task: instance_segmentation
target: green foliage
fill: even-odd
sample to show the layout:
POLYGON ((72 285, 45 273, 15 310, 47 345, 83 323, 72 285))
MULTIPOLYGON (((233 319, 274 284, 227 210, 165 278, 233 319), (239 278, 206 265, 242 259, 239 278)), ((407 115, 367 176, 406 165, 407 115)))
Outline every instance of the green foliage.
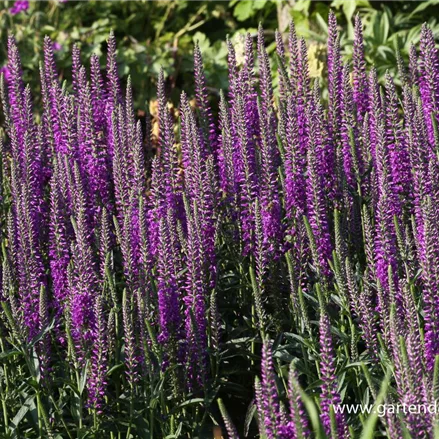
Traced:
POLYGON ((215 73, 211 80, 218 87, 224 86, 224 80, 227 76, 224 68, 226 59, 225 44, 219 42, 225 40, 227 33, 233 34, 237 24, 225 2, 160 1, 152 2, 143 0, 134 2, 113 2, 105 1, 31 2, 28 10, 12 15, 9 10, 14 4, 10 1, 0 2, 0 38, 2 42, 0 52, 0 64, 5 64, 7 47, 6 40, 8 32, 14 33, 19 44, 25 70, 28 76, 24 79, 30 81, 33 86, 37 85, 38 71, 38 60, 42 52, 43 35, 49 35, 61 48, 55 51, 58 65, 63 78, 70 79, 71 58, 70 53, 74 43, 79 43, 83 51, 83 60, 88 60, 91 53, 101 55, 106 52, 106 41, 111 29, 114 30, 118 43, 119 74, 126 79, 130 72, 137 97, 136 107, 144 107, 145 98, 155 94, 155 84, 159 70, 162 66, 169 77, 170 84, 176 95, 192 70, 193 40, 198 39, 205 52, 207 70, 215 73), (205 27, 208 32, 200 32, 205 27))
MULTIPOLYGON (((249 31, 253 33, 261 21, 266 29, 278 28, 285 33, 287 22, 293 17, 299 37, 305 36, 313 48, 326 40, 326 20, 330 8, 336 10, 340 24, 347 24, 348 32, 342 37, 342 46, 347 56, 351 53, 353 32, 352 21, 354 14, 360 10, 365 28, 366 52, 368 61, 376 65, 379 73, 395 66, 396 48, 400 47, 403 56, 407 56, 410 44, 418 41, 420 25, 427 20, 434 31, 439 33, 439 25, 434 17, 439 5, 436 0, 421 2, 380 2, 335 0, 331 3, 327 2, 303 0, 291 0, 280 2, 275 0, 189 1, 172 0, 168 1, 66 1, 30 2, 29 9, 12 16, 10 10, 15 2, 8 0, 0 2, 0 67, 6 65, 7 35, 11 31, 17 38, 26 74, 25 81, 29 82, 35 91, 38 86, 38 61, 42 51, 43 36, 48 34, 57 45, 55 50, 58 66, 63 78, 70 79, 71 58, 70 53, 74 43, 79 43, 83 51, 83 60, 88 60, 91 52, 102 56, 106 51, 106 41, 110 30, 114 29, 118 43, 119 74, 125 79, 131 74, 137 108, 144 108, 145 101, 154 96, 157 77, 160 67, 164 68, 172 93, 172 97, 175 102, 183 88, 191 95, 193 42, 198 40, 203 54, 208 84, 214 96, 227 85, 227 56, 225 42, 227 34, 236 43, 242 33, 249 31)), ((270 33, 266 35, 268 43, 274 40, 274 35, 270 33)), ((311 52, 311 58, 322 56, 311 52)))
MULTIPOLYGON (((417 7, 413 12, 394 11, 388 5, 383 5, 381 10, 377 10, 371 7, 366 8, 362 8, 362 18, 364 26, 365 50, 367 61, 376 65, 379 76, 382 76, 386 70, 390 70, 394 75, 396 72, 396 55, 399 48, 403 57, 408 58, 408 53, 411 45, 419 43, 419 38, 422 22, 427 21, 435 34, 439 34, 439 24, 436 19, 432 16, 427 17, 419 13, 421 10, 416 11, 417 7)), ((352 46, 349 44, 344 46, 348 55, 350 55, 352 46)), ((352 33, 349 34, 348 38, 352 38, 352 33)))

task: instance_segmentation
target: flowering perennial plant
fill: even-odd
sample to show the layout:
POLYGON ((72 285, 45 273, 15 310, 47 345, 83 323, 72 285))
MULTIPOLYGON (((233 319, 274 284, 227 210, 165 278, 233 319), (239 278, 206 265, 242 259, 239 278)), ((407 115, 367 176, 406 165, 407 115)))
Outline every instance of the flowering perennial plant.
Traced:
MULTIPOLYGON (((437 399, 439 340, 439 178, 439 59, 431 29, 423 26, 419 48, 412 48, 408 67, 398 59, 400 90, 389 73, 382 79, 365 63, 361 19, 356 16, 352 64, 343 64, 335 14, 329 14, 327 82, 309 77, 306 42, 298 39, 292 22, 288 35, 276 34, 279 85, 275 91, 262 26, 254 39, 247 34, 242 64, 238 64, 233 45, 228 40, 229 90, 221 91, 218 107, 210 101, 200 48, 194 47, 195 99, 182 92, 177 119, 169 109, 164 73, 159 74, 157 91, 158 115, 136 120, 131 83, 122 84, 118 76, 115 38, 110 34, 105 71, 96 55, 91 56, 88 69, 77 45, 72 50, 72 85, 60 83, 53 51, 60 48, 46 37, 40 70, 42 111, 34 113, 31 89, 24 84, 18 48, 12 35, 8 42, 9 61, 2 77, 3 135, 1 145, 1 322, 0 387, 5 437, 81 437, 88 428, 92 437, 212 437, 213 426, 222 425, 223 433, 234 439, 249 433, 270 439, 321 437, 350 438, 363 428, 364 417, 333 411, 343 403, 369 403, 384 397, 388 404, 431 404, 437 399), (377 395, 387 369, 389 374, 387 394, 377 395), (328 86, 328 101, 322 100, 321 86, 328 86), (151 122, 158 124, 158 138, 152 137, 151 122)), ((373 437, 433 437, 436 420, 430 413, 385 414, 373 437)), ((26 2, 15 2, 16 13, 25 9, 26 2)))

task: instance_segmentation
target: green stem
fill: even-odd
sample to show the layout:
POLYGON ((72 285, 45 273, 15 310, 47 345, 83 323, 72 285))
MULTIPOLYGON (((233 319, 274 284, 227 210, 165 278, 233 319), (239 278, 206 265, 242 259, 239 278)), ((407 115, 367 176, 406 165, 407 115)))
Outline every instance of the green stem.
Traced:
MULTIPOLYGON (((40 390, 38 389, 36 394, 37 398, 38 409, 39 417, 39 424, 40 422, 40 413, 46 430, 46 436, 44 436, 44 438, 53 439, 53 435, 51 429, 48 415, 41 398, 40 390)), ((41 434, 42 432, 42 426, 41 428, 41 434)), ((42 434, 40 437, 43 438, 42 434)))
POLYGON ((54 400, 53 396, 50 396, 53 405, 56 411, 60 417, 61 423, 62 423, 67 434, 70 439, 73 439, 73 437, 70 432, 62 416, 62 415, 61 411, 56 403, 55 398, 54 400))
POLYGON ((150 410, 150 427, 149 425, 150 433, 150 438, 152 439, 154 436, 154 410, 152 407, 150 410))
MULTIPOLYGON (((253 329, 257 330, 256 319, 256 317, 255 306, 253 302, 251 309, 252 323, 253 329)), ((253 367, 255 362, 254 358, 255 354, 255 338, 253 337, 251 344, 251 352, 252 356, 251 361, 251 366, 253 367)))
MULTIPOLYGON (((7 411, 6 396, 8 394, 9 384, 7 365, 5 364, 3 367, 6 386, 6 390, 4 393, 3 385, 0 379, 0 390, 2 402, 2 407, 4 422, 5 431, 6 435, 7 435, 9 428, 8 415, 7 411)), ((3 340, 0 336, 0 341, 1 351, 3 352, 5 351, 4 346, 3 340)))
POLYGON ((130 403, 129 420, 129 424, 127 432, 126 439, 129 439, 131 434, 132 421, 133 417, 133 401, 134 397, 133 393, 133 387, 131 383, 130 399, 130 403))
POLYGON ((38 394, 37 392, 37 406, 38 418, 38 422, 39 438, 42 439, 43 437, 42 417, 41 410, 39 392, 38 394))
POLYGON ((93 421, 94 431, 97 432, 98 430, 98 425, 97 412, 95 407, 93 410, 93 421))
POLYGON ((2 403, 3 417, 4 421, 5 433, 7 435, 9 429, 8 418, 6 401, 5 396, 3 390, 3 384, 2 386, 0 382, 0 388, 2 403))
MULTIPOLYGON (((83 425, 82 412, 83 411, 82 396, 81 394, 78 394, 79 415, 79 429, 81 429, 83 425)), ((80 382, 81 382, 78 370, 75 367, 75 373, 77 382, 78 390, 79 392, 80 386, 80 382)))

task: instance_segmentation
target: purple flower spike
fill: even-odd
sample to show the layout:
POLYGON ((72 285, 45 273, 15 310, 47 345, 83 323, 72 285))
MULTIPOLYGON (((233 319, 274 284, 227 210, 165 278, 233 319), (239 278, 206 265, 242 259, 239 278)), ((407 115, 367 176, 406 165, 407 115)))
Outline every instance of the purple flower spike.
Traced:
MULTIPOLYGON (((322 414, 321 417, 324 428, 327 435, 331 436, 331 425, 330 406, 341 405, 341 399, 337 389, 336 367, 329 318, 325 311, 322 310, 320 320, 320 351, 321 355, 320 366, 320 375, 323 382, 321 388, 321 401, 320 405, 322 414)), ((335 414, 337 427, 338 438, 341 439, 349 438, 348 428, 346 422, 342 413, 335 414)))
POLYGON ((439 64, 438 53, 433 33, 431 29, 424 23, 421 32, 419 66, 419 72, 420 92, 424 111, 424 115, 428 130, 429 141, 434 145, 434 135, 431 117, 433 115, 437 118, 439 107, 439 64))
POLYGON ((366 71, 366 63, 364 57, 363 32, 361 19, 358 13, 355 18, 353 57, 353 84, 354 100, 357 107, 358 123, 361 124, 365 114, 368 110, 368 83, 366 71))
POLYGON ((14 3, 13 7, 9 9, 9 10, 12 15, 16 15, 20 13, 20 12, 27 11, 29 8, 29 1, 27 0, 19 0, 14 3))
POLYGON ((278 439, 278 432, 281 421, 279 404, 276 385, 274 377, 274 370, 272 360, 272 351, 270 343, 268 341, 263 344, 261 369, 262 375, 261 387, 262 393, 262 401, 261 406, 263 411, 265 431, 268 439, 278 439))
POLYGON ((215 124, 213 120, 212 111, 208 100, 208 96, 201 52, 197 43, 194 49, 194 65, 195 87, 197 105, 200 111, 200 119, 206 151, 217 155, 217 144, 218 142, 215 124))

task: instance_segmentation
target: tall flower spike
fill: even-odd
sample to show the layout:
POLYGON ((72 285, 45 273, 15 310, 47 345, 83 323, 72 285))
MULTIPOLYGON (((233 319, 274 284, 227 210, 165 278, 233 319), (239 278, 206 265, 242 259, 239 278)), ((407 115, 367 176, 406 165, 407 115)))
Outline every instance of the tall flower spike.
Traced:
POLYGON ((68 116, 72 116, 74 105, 68 106, 69 102, 67 97, 63 95, 62 90, 56 83, 52 83, 48 91, 48 101, 45 109, 48 114, 47 119, 48 125, 46 126, 48 134, 51 135, 51 142, 53 145, 53 153, 59 153, 66 154, 70 151, 68 150, 77 152, 76 148, 77 146, 75 141, 69 143, 69 140, 73 140, 72 134, 77 131, 77 127, 76 118, 68 116))
POLYGON ((194 46, 194 66, 195 88, 197 106, 200 111, 200 116, 201 126, 203 133, 204 141, 207 152, 217 153, 217 142, 218 144, 215 122, 214 124, 211 108, 208 99, 208 95, 206 87, 206 82, 201 52, 198 43, 194 46))
MULTIPOLYGON (((51 340, 49 334, 45 333, 40 341, 37 345, 37 350, 40 361, 40 371, 42 379, 46 380, 50 379, 51 369, 51 340)), ((46 289, 43 285, 40 289, 39 302, 39 331, 41 332, 45 331, 48 327, 49 323, 49 306, 47 294, 46 289)))
MULTIPOLYGON (((304 113, 308 101, 310 96, 310 79, 309 72, 308 51, 305 40, 301 39, 299 43, 299 52, 297 70, 297 90, 298 100, 304 113)), ((303 126, 305 122, 301 122, 301 126, 303 126)))
POLYGON ((235 50, 233 44, 227 36, 227 40, 228 56, 227 58, 228 62, 228 74, 229 84, 228 91, 229 89, 228 95, 231 107, 233 105, 233 99, 237 92, 237 88, 238 84, 237 83, 239 79, 237 63, 235 50))
POLYGON ((386 127, 386 139, 387 147, 390 152, 390 161, 392 184, 392 188, 395 193, 395 199, 400 195, 408 202, 411 197, 410 191, 411 183, 411 174, 409 166, 409 160, 407 147, 403 130, 403 122, 399 116, 399 111, 398 98, 393 80, 388 72, 386 74, 386 116, 387 120, 386 127))
POLYGON ((353 95, 350 83, 350 70, 347 64, 343 68, 342 75, 341 108, 341 120, 340 133, 342 147, 343 165, 344 175, 346 182, 350 188, 356 188, 356 175, 358 175, 360 171, 358 168, 358 160, 359 152, 357 147, 358 143, 358 133, 357 129, 353 103, 353 95))
POLYGON ((358 13, 355 18, 353 53, 353 87, 354 99, 357 109, 358 124, 361 124, 365 114, 368 110, 368 84, 366 72, 366 63, 364 57, 363 32, 361 19, 358 13))
POLYGON ((245 116, 245 103, 241 96, 238 96, 235 105, 234 121, 239 141, 239 160, 237 160, 239 193, 239 203, 242 238, 244 242, 244 253, 246 253, 252 248, 252 232, 254 225, 254 216, 252 210, 253 202, 257 195, 257 187, 252 146, 248 139, 246 119, 245 116))
POLYGON ((257 416, 258 422, 258 427, 259 431, 262 435, 266 436, 267 432, 266 431, 264 419, 263 398, 262 386, 260 380, 256 375, 254 384, 255 390, 255 394, 254 403, 256 407, 257 416))
POLYGON ((254 205, 255 231, 254 229, 254 254, 256 274, 255 282, 252 283, 256 314, 258 318, 258 326, 261 332, 265 331, 266 320, 263 302, 262 298, 264 295, 266 283, 266 278, 268 262, 268 253, 266 249, 267 245, 264 239, 263 227, 259 203, 259 202, 256 198, 254 205))
POLYGON ((46 35, 44 39, 44 66, 46 86, 48 89, 55 82, 58 80, 57 70, 53 50, 53 43, 49 36, 46 35))
POLYGON ((180 317, 178 296, 176 279, 173 267, 172 254, 170 250, 169 230, 166 222, 163 217, 160 221, 159 230, 158 268, 158 279, 157 292, 160 330, 159 341, 164 344, 172 344, 177 337, 181 318, 180 317))
POLYGON ((99 240, 99 265, 100 279, 103 280, 107 277, 107 270, 112 269, 111 264, 110 253, 112 246, 114 237, 113 239, 112 233, 109 214, 106 208, 104 207, 101 213, 100 227, 99 240))
MULTIPOLYGON (((331 436, 331 406, 335 406, 341 404, 341 399, 337 389, 336 367, 329 318, 325 310, 321 310, 319 329, 320 333, 320 374, 322 382, 321 390, 321 400, 320 404, 321 410, 321 417, 324 428, 327 435, 331 436)), ((349 438, 346 422, 342 413, 335 414, 336 422, 336 426, 339 439, 349 438)))
POLYGON ((134 106, 132 85, 131 76, 128 76, 127 81, 125 97, 125 104, 123 108, 124 116, 123 123, 125 127, 126 138, 124 148, 124 154, 126 157, 126 180, 125 184, 129 187, 134 185, 134 159, 133 155, 134 151, 134 146, 137 141, 136 122, 134 106))
POLYGON ((121 98, 122 94, 117 70, 117 49, 115 36, 113 30, 110 33, 108 40, 107 63, 107 89, 108 93, 109 113, 111 114, 112 110, 121 102, 121 98))
POLYGON ((328 21, 328 53, 327 58, 328 78, 329 106, 328 115, 330 126, 331 136, 338 146, 340 143, 339 133, 340 125, 340 110, 339 106, 341 101, 340 97, 342 88, 342 68, 340 42, 340 37, 337 28, 337 20, 333 11, 330 11, 328 21))
POLYGON ((223 419, 228 436, 231 439, 239 439, 238 433, 228 413, 224 404, 221 399, 218 399, 218 405, 223 419))
POLYGON ((279 249, 279 244, 281 237, 281 205, 278 191, 276 165, 275 161, 276 157, 276 150, 275 139, 273 130, 274 128, 270 121, 274 117, 271 107, 266 109, 267 115, 262 114, 264 111, 262 103, 258 102, 261 124, 261 184, 260 192, 261 206, 261 212, 263 227, 264 241, 268 251, 275 256, 279 249))
POLYGON ((72 54, 72 80, 73 90, 76 96, 78 94, 79 90, 79 72, 82 66, 80 56, 81 58, 80 48, 78 44, 73 45, 72 54))
POLYGON ((95 264, 92 246, 92 236, 88 211, 83 182, 80 174, 79 165, 75 162, 73 171, 74 179, 74 205, 75 227, 75 240, 73 256, 75 269, 74 288, 71 299, 71 309, 73 334, 76 342, 81 344, 89 342, 92 337, 95 320, 95 316, 93 306, 97 291, 97 276, 95 270, 95 264))
POLYGON ((219 169, 220 185, 223 192, 228 199, 235 195, 235 173, 234 154, 232 130, 232 126, 230 116, 230 112, 222 90, 220 92, 220 104, 219 102, 220 113, 221 143, 218 156, 219 164, 219 169))
POLYGON ((382 105, 376 69, 372 68, 369 74, 369 103, 368 112, 369 110, 370 141, 372 162, 376 167, 376 151, 377 147, 378 127, 380 120, 384 117, 383 110, 383 105, 382 105))
POLYGON ((290 73, 291 83, 294 91, 297 87, 298 73, 300 68, 299 65, 299 45, 295 28, 294 21, 291 19, 289 27, 288 46, 290 58, 290 73))
POLYGON ((206 316, 206 301, 207 297, 206 284, 203 274, 203 266, 204 264, 201 241, 201 227, 198 209, 195 199, 190 205, 186 202, 186 210, 188 230, 186 250, 187 248, 187 265, 188 269, 187 276, 186 296, 184 298, 184 302, 186 306, 186 338, 188 342, 187 350, 189 365, 189 379, 192 386, 196 381, 200 387, 204 384, 206 369, 206 349, 207 345, 206 332, 207 325, 206 316))
POLYGON ((437 268, 439 263, 439 259, 434 232, 436 226, 438 222, 438 218, 431 198, 429 197, 424 201, 423 216, 424 220, 423 224, 423 228, 425 244, 425 261, 422 265, 424 285, 424 296, 425 342, 425 350, 427 369, 432 370, 434 365, 435 357, 439 352, 438 335, 438 323, 439 319, 438 312, 439 308, 437 298, 434 293, 438 289, 439 275, 437 268))
MULTIPOLYGON (((244 48, 244 64, 240 74, 239 89, 241 96, 245 103, 245 113, 244 113, 246 124, 247 139, 249 146, 249 154, 255 147, 255 143, 254 139, 258 137, 259 133, 259 122, 257 104, 257 92, 255 88, 254 68, 253 40, 250 34, 245 35, 244 48)), ((256 161, 256 159, 253 152, 250 157, 254 168, 256 161)))
MULTIPOLYGON (((301 149, 303 138, 300 133, 299 120, 305 121, 306 117, 299 114, 298 110, 299 106, 292 94, 288 100, 285 118, 285 142, 284 165, 285 177, 283 180, 283 198, 286 218, 288 222, 285 230, 286 234, 291 236, 291 260, 293 268, 290 274, 290 283, 292 290, 293 301, 297 305, 297 293, 299 285, 303 276, 303 271, 299 269, 306 259, 307 246, 305 232, 303 224, 303 217, 306 213, 306 153, 301 149), (299 270, 301 274, 295 272, 299 270)), ((282 118, 279 126, 282 126, 282 118)))
POLYGON ((280 238, 280 202, 277 187, 277 173, 278 153, 275 136, 276 128, 276 119, 273 109, 273 93, 271 81, 271 72, 269 60, 265 47, 264 32, 262 26, 259 24, 258 35, 258 55, 260 63, 260 79, 261 97, 258 101, 258 111, 260 123, 261 177, 261 209, 264 231, 264 239, 269 245, 270 252, 277 251, 278 242, 280 238))
POLYGON ((414 171, 412 177, 413 188, 412 189, 414 205, 414 225, 413 230, 420 266, 425 262, 425 246, 422 207, 424 196, 429 193, 430 185, 428 174, 425 164, 429 161, 425 157, 426 152, 424 146, 429 143, 423 137, 419 122, 423 122, 422 109, 420 110, 421 116, 416 117, 417 110, 411 89, 407 85, 404 89, 404 102, 403 107, 406 126, 406 135, 410 165, 414 171))
POLYGON ((55 169, 51 180, 50 189, 51 187, 50 198, 51 202, 50 207, 50 241, 49 254, 51 273, 53 285, 54 307, 58 320, 63 314, 68 292, 67 268, 70 261, 70 245, 68 244, 69 238, 67 233, 68 219, 66 215, 67 211, 60 189, 60 175, 59 164, 55 161, 55 169))
MULTIPOLYGON (((413 291, 410 291, 410 286, 404 282, 403 289, 404 306, 407 315, 405 345, 407 352, 405 367, 409 376, 410 390, 408 394, 415 403, 422 401, 427 405, 428 397, 428 392, 425 385, 424 377, 425 371, 423 353, 423 344, 420 335, 420 330, 415 301, 413 295, 413 291)), ((412 435, 428 436, 427 431, 431 422, 431 417, 427 415, 425 419, 421 419, 417 416, 411 416, 409 421, 412 426, 412 435)), ((404 350, 404 345, 400 347, 404 350)))
POLYGON ((291 421, 290 423, 292 431, 292 437, 305 438, 309 437, 310 433, 309 432, 308 422, 306 416, 306 412, 303 405, 300 394, 300 385, 298 379, 298 375, 292 364, 290 367, 288 385, 288 396, 290 404, 290 413, 291 421))
POLYGON ((21 143, 23 139, 24 131, 26 128, 22 119, 24 112, 24 100, 23 96, 24 88, 24 84, 22 78, 22 70, 21 61, 15 39, 11 34, 8 38, 8 67, 10 74, 8 82, 9 101, 10 111, 10 115, 16 130, 18 139, 21 143))
MULTIPOLYGON (((294 94, 291 96, 287 105, 287 112, 288 118, 286 132, 288 146, 297 144, 294 160, 295 162, 294 180, 297 185, 296 191, 296 206, 298 217, 302 217, 305 212, 306 199, 305 195, 306 165, 306 158, 309 142, 309 121, 306 114, 310 99, 310 89, 308 65, 307 48, 304 40, 302 39, 299 44, 298 51, 300 50, 298 59, 296 63, 296 67, 297 78, 296 82, 297 92, 297 104, 295 104, 294 94), (296 123, 293 114, 297 114, 297 140, 294 140, 296 123)), ((287 153, 284 159, 287 159, 287 153)))
POLYGON ((22 116, 23 126, 27 128, 23 133, 23 143, 19 143, 18 135, 14 125, 11 133, 12 153, 11 174, 12 206, 17 235, 16 239, 17 247, 16 260, 20 289, 22 310, 28 330, 28 336, 32 338, 39 329, 39 302, 41 287, 46 287, 45 271, 42 256, 41 241, 44 237, 40 225, 42 204, 43 200, 41 190, 41 165, 40 158, 41 138, 37 133, 33 125, 30 90, 28 86, 23 93, 24 112, 22 116), (19 144, 22 151, 16 151, 19 144))
POLYGON ((273 101, 273 92, 271 80, 271 72, 269 59, 265 47, 264 31, 261 24, 259 24, 258 31, 257 49, 259 62, 259 78, 261 93, 261 111, 259 113, 259 119, 266 118, 275 123, 275 118, 269 118, 271 108, 273 101))
POLYGON ((7 83, 6 76, 4 72, 0 72, 0 97, 1 105, 3 113, 5 129, 9 129, 11 123, 10 120, 10 112, 8 99, 7 94, 7 83))
MULTIPOLYGON (((389 153, 385 144, 385 131, 384 120, 378 121, 377 134, 376 154, 377 170, 378 196, 376 218, 375 256, 376 258, 376 275, 383 289, 385 300, 389 300, 389 285, 390 281, 388 277, 389 273, 389 266, 391 266, 394 277, 392 281, 395 285, 395 288, 399 291, 397 279, 396 239, 394 221, 394 215, 398 218, 399 212, 398 204, 392 195, 392 191, 390 186, 389 157, 389 153)), ((400 298, 398 292, 398 302, 400 305, 400 298)), ((379 120, 378 116, 375 120, 379 120)))
POLYGON ((394 366, 395 381, 399 392, 403 396, 406 392, 408 383, 406 373, 403 362, 403 356, 400 347, 400 337, 402 334, 401 322, 396 312, 396 307, 394 303, 390 305, 389 318, 389 334, 388 347, 394 366))
POLYGON ((149 201, 150 205, 145 207, 147 218, 147 226, 149 234, 148 239, 148 252, 144 254, 145 258, 143 262, 149 261, 157 256, 159 244, 159 227, 160 221, 166 217, 166 206, 164 196, 161 190, 163 186, 163 174, 158 157, 154 157, 151 166, 151 195, 149 201))
POLYGON ((286 68, 285 49, 281 33, 277 29, 275 33, 276 49, 278 66, 279 84, 279 95, 281 101, 285 101, 287 94, 291 89, 290 80, 286 68))
MULTIPOLYGON (((173 122, 167 104, 165 90, 165 82, 163 70, 160 70, 159 74, 157 90, 159 129, 159 140, 160 152, 159 150, 160 163, 163 168, 164 177, 163 182, 165 185, 164 192, 166 195, 166 201, 169 207, 178 208, 180 203, 178 199, 178 185, 179 185, 177 172, 178 168, 178 160, 174 144, 175 142, 173 130, 173 122)), ((183 125, 181 130, 184 131, 183 125)))
POLYGON ((439 107, 439 64, 438 53, 432 30, 424 23, 421 32, 419 65, 420 83, 420 90, 424 112, 424 115, 428 130, 429 141, 434 145, 434 130, 431 118, 433 116, 437 118, 439 107))
POLYGON ((85 69, 86 68, 82 67, 79 74, 79 95, 80 107, 79 118, 80 130, 78 130, 78 139, 81 161, 82 159, 82 166, 86 173, 87 181, 90 186, 91 193, 99 200, 96 204, 102 203, 105 205, 109 205, 109 191, 107 177, 107 171, 106 160, 102 146, 99 140, 94 121, 92 95, 90 85, 87 81, 85 69))
POLYGON ((105 120, 105 116, 102 110, 104 105, 105 97, 105 88, 104 81, 102 77, 99 58, 96 54, 92 54, 90 59, 91 79, 91 92, 93 107, 93 111, 94 123, 98 132, 102 132, 104 129, 105 120))
POLYGON ((331 257, 332 251, 332 246, 327 215, 324 185, 327 173, 325 168, 329 165, 331 156, 328 152, 327 136, 323 124, 321 106, 320 102, 314 102, 308 113, 308 118, 310 125, 309 130, 308 169, 307 191, 308 217, 315 239, 317 247, 319 260, 314 262, 320 266, 324 275, 330 275, 328 261, 331 257))
POLYGON ((263 410, 265 431, 268 439, 279 439, 278 430, 281 423, 280 410, 276 385, 274 377, 274 370, 272 360, 272 349, 269 341, 265 341, 263 345, 262 354, 261 374, 262 374, 261 386, 262 394, 262 401, 261 405, 263 410))
POLYGON ((112 169, 113 167, 113 180, 116 206, 119 220, 123 223, 123 219, 126 213, 127 206, 129 197, 128 198, 127 188, 124 179, 124 173, 125 169, 123 165, 123 148, 122 141, 119 130, 119 119, 121 118, 120 111, 114 111, 112 115, 111 134, 110 140, 112 144, 113 157, 112 169))
MULTIPOLYGON (((363 337, 370 354, 373 360, 376 361, 378 357, 377 325, 374 316, 373 296, 373 292, 368 282, 369 273, 366 271, 364 276, 365 280, 360 288, 359 309, 362 331, 363 329, 363 337)), ((346 258, 346 265, 348 260, 346 258)))
POLYGON ((124 334, 124 344, 126 372, 127 379, 132 393, 134 388, 134 387, 139 378, 139 374, 137 365, 136 352, 133 317, 132 297, 129 296, 126 289, 124 288, 122 302, 122 310, 124 334))
POLYGON ((108 366, 107 363, 108 359, 107 342, 107 328, 104 310, 103 295, 98 295, 95 301, 94 308, 94 312, 96 317, 93 338, 94 340, 92 352, 91 371, 88 383, 89 399, 89 405, 95 409, 98 414, 102 414, 107 381, 106 375, 108 366))
POLYGON ((290 218, 301 218, 305 212, 306 208, 305 181, 306 155, 303 147, 306 140, 300 130, 299 122, 305 120, 300 118, 299 110, 299 106, 292 95, 288 100, 286 112, 285 129, 285 158, 284 163, 285 173, 284 192, 286 215, 290 218))
POLYGON ((181 103, 182 123, 183 128, 181 137, 183 162, 185 169, 185 179, 186 193, 190 201, 196 201, 200 218, 201 224, 205 233, 203 241, 203 250, 211 269, 213 278, 214 273, 215 233, 215 179, 213 161, 213 155, 209 155, 204 161, 202 154, 202 143, 196 123, 194 115, 188 103, 186 94, 182 93, 181 103))

